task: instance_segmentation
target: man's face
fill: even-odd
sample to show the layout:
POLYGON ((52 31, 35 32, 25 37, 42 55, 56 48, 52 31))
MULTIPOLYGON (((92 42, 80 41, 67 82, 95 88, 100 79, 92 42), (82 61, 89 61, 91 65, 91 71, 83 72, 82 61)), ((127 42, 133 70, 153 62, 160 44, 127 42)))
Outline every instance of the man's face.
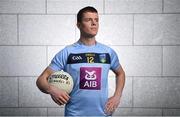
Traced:
POLYGON ((92 37, 96 36, 96 35, 98 31, 99 26, 99 22, 97 21, 99 21, 98 14, 94 12, 87 12, 83 13, 82 21, 78 23, 78 26, 80 30, 82 35, 85 36, 92 37))

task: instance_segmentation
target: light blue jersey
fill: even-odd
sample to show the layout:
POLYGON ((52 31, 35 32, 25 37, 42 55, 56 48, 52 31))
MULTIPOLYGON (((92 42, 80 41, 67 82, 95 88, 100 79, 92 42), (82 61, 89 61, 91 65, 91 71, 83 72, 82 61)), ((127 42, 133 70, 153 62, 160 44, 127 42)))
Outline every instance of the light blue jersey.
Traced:
POLYGON ((119 68, 120 64, 117 55, 114 50, 107 46, 97 42, 96 44, 91 46, 87 46, 78 41, 78 42, 66 47, 58 53, 55 56, 52 60, 49 66, 53 71, 63 70, 67 72, 73 77, 74 85, 72 92, 70 94, 71 97, 68 103, 66 104, 65 109, 65 116, 106 116, 105 111, 105 105, 108 99, 108 73, 110 69, 115 70, 119 68))

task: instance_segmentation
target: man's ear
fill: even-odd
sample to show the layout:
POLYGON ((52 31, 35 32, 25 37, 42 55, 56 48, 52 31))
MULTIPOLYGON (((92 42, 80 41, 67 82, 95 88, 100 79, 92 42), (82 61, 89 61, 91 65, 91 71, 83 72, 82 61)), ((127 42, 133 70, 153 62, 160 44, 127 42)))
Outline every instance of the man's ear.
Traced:
POLYGON ((78 21, 77 24, 76 24, 79 29, 80 29, 80 23, 78 21))

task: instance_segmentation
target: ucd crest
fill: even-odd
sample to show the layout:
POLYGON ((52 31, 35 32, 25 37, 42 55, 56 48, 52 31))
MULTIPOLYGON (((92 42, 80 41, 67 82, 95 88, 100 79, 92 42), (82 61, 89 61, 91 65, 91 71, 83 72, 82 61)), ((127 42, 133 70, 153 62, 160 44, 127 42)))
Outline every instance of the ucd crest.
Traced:
POLYGON ((106 54, 100 54, 99 56, 100 62, 105 63, 106 61, 106 54))

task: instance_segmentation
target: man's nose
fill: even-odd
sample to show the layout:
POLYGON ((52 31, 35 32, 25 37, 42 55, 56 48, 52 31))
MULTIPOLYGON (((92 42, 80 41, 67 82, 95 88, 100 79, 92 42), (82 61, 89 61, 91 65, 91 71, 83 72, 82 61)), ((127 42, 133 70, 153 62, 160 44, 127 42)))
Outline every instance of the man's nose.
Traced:
POLYGON ((96 25, 96 21, 94 20, 92 20, 92 25, 96 25))

